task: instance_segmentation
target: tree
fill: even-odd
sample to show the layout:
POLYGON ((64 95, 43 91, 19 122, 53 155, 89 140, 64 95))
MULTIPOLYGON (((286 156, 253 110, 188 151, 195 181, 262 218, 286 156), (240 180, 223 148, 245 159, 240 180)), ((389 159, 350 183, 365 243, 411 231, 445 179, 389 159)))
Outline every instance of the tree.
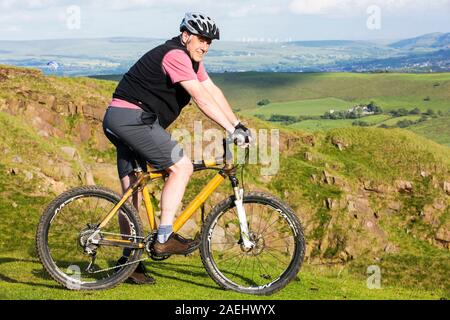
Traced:
POLYGON ((269 99, 263 99, 257 102, 258 107, 259 106, 262 106, 267 105, 271 103, 269 99))
POLYGON ((371 112, 374 112, 374 114, 379 114, 383 113, 383 111, 381 107, 375 104, 376 103, 372 101, 367 105, 367 109, 371 112))
POLYGON ((370 126, 369 123, 365 122, 366 121, 357 120, 355 121, 353 121, 352 124, 353 126, 357 126, 366 127, 370 126))
POLYGON ((410 114, 417 115, 421 114, 421 110, 417 107, 413 109, 408 113, 410 114))

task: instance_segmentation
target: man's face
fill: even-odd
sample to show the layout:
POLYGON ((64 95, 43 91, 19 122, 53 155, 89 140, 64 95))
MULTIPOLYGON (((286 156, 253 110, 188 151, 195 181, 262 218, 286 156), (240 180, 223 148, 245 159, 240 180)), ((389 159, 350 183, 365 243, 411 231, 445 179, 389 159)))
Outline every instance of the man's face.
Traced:
POLYGON ((192 59, 197 62, 200 62, 207 53, 211 44, 212 40, 201 36, 195 35, 191 35, 190 38, 188 32, 184 32, 183 35, 183 39, 186 44, 186 48, 188 51, 191 58, 192 59))

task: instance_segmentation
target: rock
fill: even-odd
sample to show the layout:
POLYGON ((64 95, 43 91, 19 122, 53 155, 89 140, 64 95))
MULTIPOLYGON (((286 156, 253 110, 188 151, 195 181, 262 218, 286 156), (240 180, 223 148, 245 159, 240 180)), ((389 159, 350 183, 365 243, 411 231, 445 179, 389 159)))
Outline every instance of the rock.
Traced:
POLYGON ((354 199, 354 198, 350 196, 346 199, 348 200, 347 207, 348 211, 351 213, 355 213, 373 217, 373 213, 374 213, 370 206, 368 198, 361 198, 361 197, 354 199))
POLYGON ((23 161, 21 157, 17 155, 13 157, 12 162, 17 163, 23 163, 23 161))
POLYGON ((73 174, 71 167, 68 164, 64 165, 64 164, 58 168, 58 170, 61 176, 65 178, 68 178, 72 176, 73 174))
POLYGON ((31 172, 25 171, 25 181, 29 181, 33 179, 33 174, 31 172))
POLYGON ((340 151, 343 151, 349 147, 349 144, 338 138, 337 137, 333 137, 331 142, 332 142, 333 145, 337 146, 340 151))
MULTIPOLYGON (((199 231, 199 227, 195 221, 193 220, 195 219, 189 219, 183 226, 180 230, 181 230, 183 234, 185 234, 187 238, 192 238, 196 235, 194 234, 199 231)), ((217 229, 217 226, 216 227, 217 229)))
POLYGON ((39 116, 43 121, 54 127, 62 127, 66 126, 64 121, 60 115, 54 112, 49 111, 48 109, 42 108, 38 110, 39 116))
POLYGON ((326 207, 330 210, 335 210, 339 208, 339 201, 333 200, 335 199, 327 198, 325 201, 325 203, 326 207))
POLYGON ((49 133, 44 130, 39 130, 38 133, 38 135, 42 137, 47 138, 49 137, 49 133))
POLYGON ((438 209, 435 208, 433 204, 426 204, 421 212, 421 214, 423 217, 424 222, 429 223, 432 227, 436 228, 439 226, 440 222, 440 217, 441 215, 438 209))
POLYGON ((305 152, 304 155, 304 159, 308 161, 313 161, 313 157, 311 153, 307 152, 305 152))
POLYGON ((60 147, 61 151, 62 151, 69 156, 70 159, 74 159, 78 158, 78 153, 76 149, 72 147, 60 147))
MULTIPOLYGON (((88 122, 82 121, 83 122, 79 122, 77 126, 78 134, 80 138, 81 142, 85 142, 89 140, 91 136, 91 127, 88 122)), ((103 132, 102 133, 103 135, 103 132)))
POLYGON ((106 109, 89 105, 83 105, 82 108, 82 114, 90 118, 100 121, 102 121, 106 109))
POLYGON ((314 135, 310 135, 302 137, 302 141, 303 143, 311 146, 315 146, 315 144, 316 144, 314 135))
POLYGON ((388 186, 381 184, 377 184, 372 181, 362 181, 363 187, 364 190, 372 192, 381 193, 379 194, 389 193, 389 191, 390 191, 388 186))
POLYGON ((433 204, 433 208, 440 211, 444 211, 447 207, 445 203, 441 200, 440 199, 436 199, 434 203, 433 204))
POLYGON ((449 196, 450 194, 450 183, 448 182, 444 182, 443 185, 443 189, 449 196))
POLYGON ((84 169, 80 172, 79 173, 79 178, 83 184, 88 185, 95 185, 95 182, 93 174, 90 168, 91 167, 84 166, 83 164, 82 168, 84 169))
POLYGON ((390 209, 394 211, 400 211, 402 205, 401 202, 397 201, 392 201, 387 204, 388 209, 390 209))
POLYGON ((395 254, 400 252, 398 251, 400 251, 398 247, 390 243, 386 245, 384 249, 385 252, 391 254, 395 254))
POLYGON ((334 178, 331 174, 324 170, 323 173, 323 182, 327 184, 331 185, 335 183, 335 176, 334 178))
POLYGON ((443 224, 437 231, 435 237, 435 239, 439 241, 450 242, 450 223, 445 223, 447 224, 443 224))
POLYGON ((53 181, 50 185, 51 189, 54 193, 58 195, 62 193, 66 190, 67 190, 67 186, 62 182, 53 181))
POLYGON ((429 176, 430 174, 429 173, 425 171, 421 171, 420 173, 421 177, 425 178, 429 176))
POLYGON ((413 186, 412 182, 409 181, 397 180, 395 181, 395 185, 398 191, 400 192, 411 193, 413 190, 413 186))

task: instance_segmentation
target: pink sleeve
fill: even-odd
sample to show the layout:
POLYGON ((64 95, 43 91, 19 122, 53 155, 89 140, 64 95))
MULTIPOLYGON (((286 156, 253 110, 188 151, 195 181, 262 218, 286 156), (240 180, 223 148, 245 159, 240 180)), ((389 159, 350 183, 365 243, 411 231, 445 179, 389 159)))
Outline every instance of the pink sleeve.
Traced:
POLYGON ((205 69, 203 62, 200 62, 199 67, 197 74, 198 79, 201 83, 202 82, 208 79, 209 77, 205 69))
POLYGON ((197 80, 202 81, 206 80, 208 76, 204 67, 201 62, 197 74, 195 72, 192 67, 192 63, 190 59, 185 52, 181 50, 175 49, 168 52, 163 59, 162 63, 164 71, 168 74, 173 84, 183 81, 192 80, 197 80))

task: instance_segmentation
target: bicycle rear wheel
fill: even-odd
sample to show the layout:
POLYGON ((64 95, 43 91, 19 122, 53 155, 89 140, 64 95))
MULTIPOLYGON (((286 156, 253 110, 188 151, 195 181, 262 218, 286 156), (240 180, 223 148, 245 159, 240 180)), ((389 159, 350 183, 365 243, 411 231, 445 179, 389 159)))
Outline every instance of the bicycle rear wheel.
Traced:
POLYGON ((128 260, 121 259, 124 253, 124 247, 120 246, 121 241, 127 240, 136 243, 142 242, 143 238, 142 226, 136 210, 126 203, 122 205, 117 214, 107 225, 98 232, 96 239, 103 241, 110 238, 120 245, 86 245, 88 238, 96 231, 99 224, 102 220, 120 200, 120 196, 105 188, 93 186, 73 188, 57 197, 44 211, 37 229, 36 238, 36 246, 38 255, 45 269, 54 280, 71 290, 95 290, 111 288, 127 279, 135 269, 143 249, 127 249, 128 260), (118 225, 121 219, 122 228, 118 225))
POLYGON ((250 238, 257 246, 247 251, 241 242, 239 222, 233 196, 223 201, 213 209, 205 222, 202 232, 202 239, 200 250, 203 263, 207 271, 214 281, 222 288, 250 294, 269 295, 285 287, 297 274, 301 267, 304 258, 305 242, 301 224, 292 209, 278 199, 270 195, 257 192, 245 193, 243 200, 248 222, 250 238))

